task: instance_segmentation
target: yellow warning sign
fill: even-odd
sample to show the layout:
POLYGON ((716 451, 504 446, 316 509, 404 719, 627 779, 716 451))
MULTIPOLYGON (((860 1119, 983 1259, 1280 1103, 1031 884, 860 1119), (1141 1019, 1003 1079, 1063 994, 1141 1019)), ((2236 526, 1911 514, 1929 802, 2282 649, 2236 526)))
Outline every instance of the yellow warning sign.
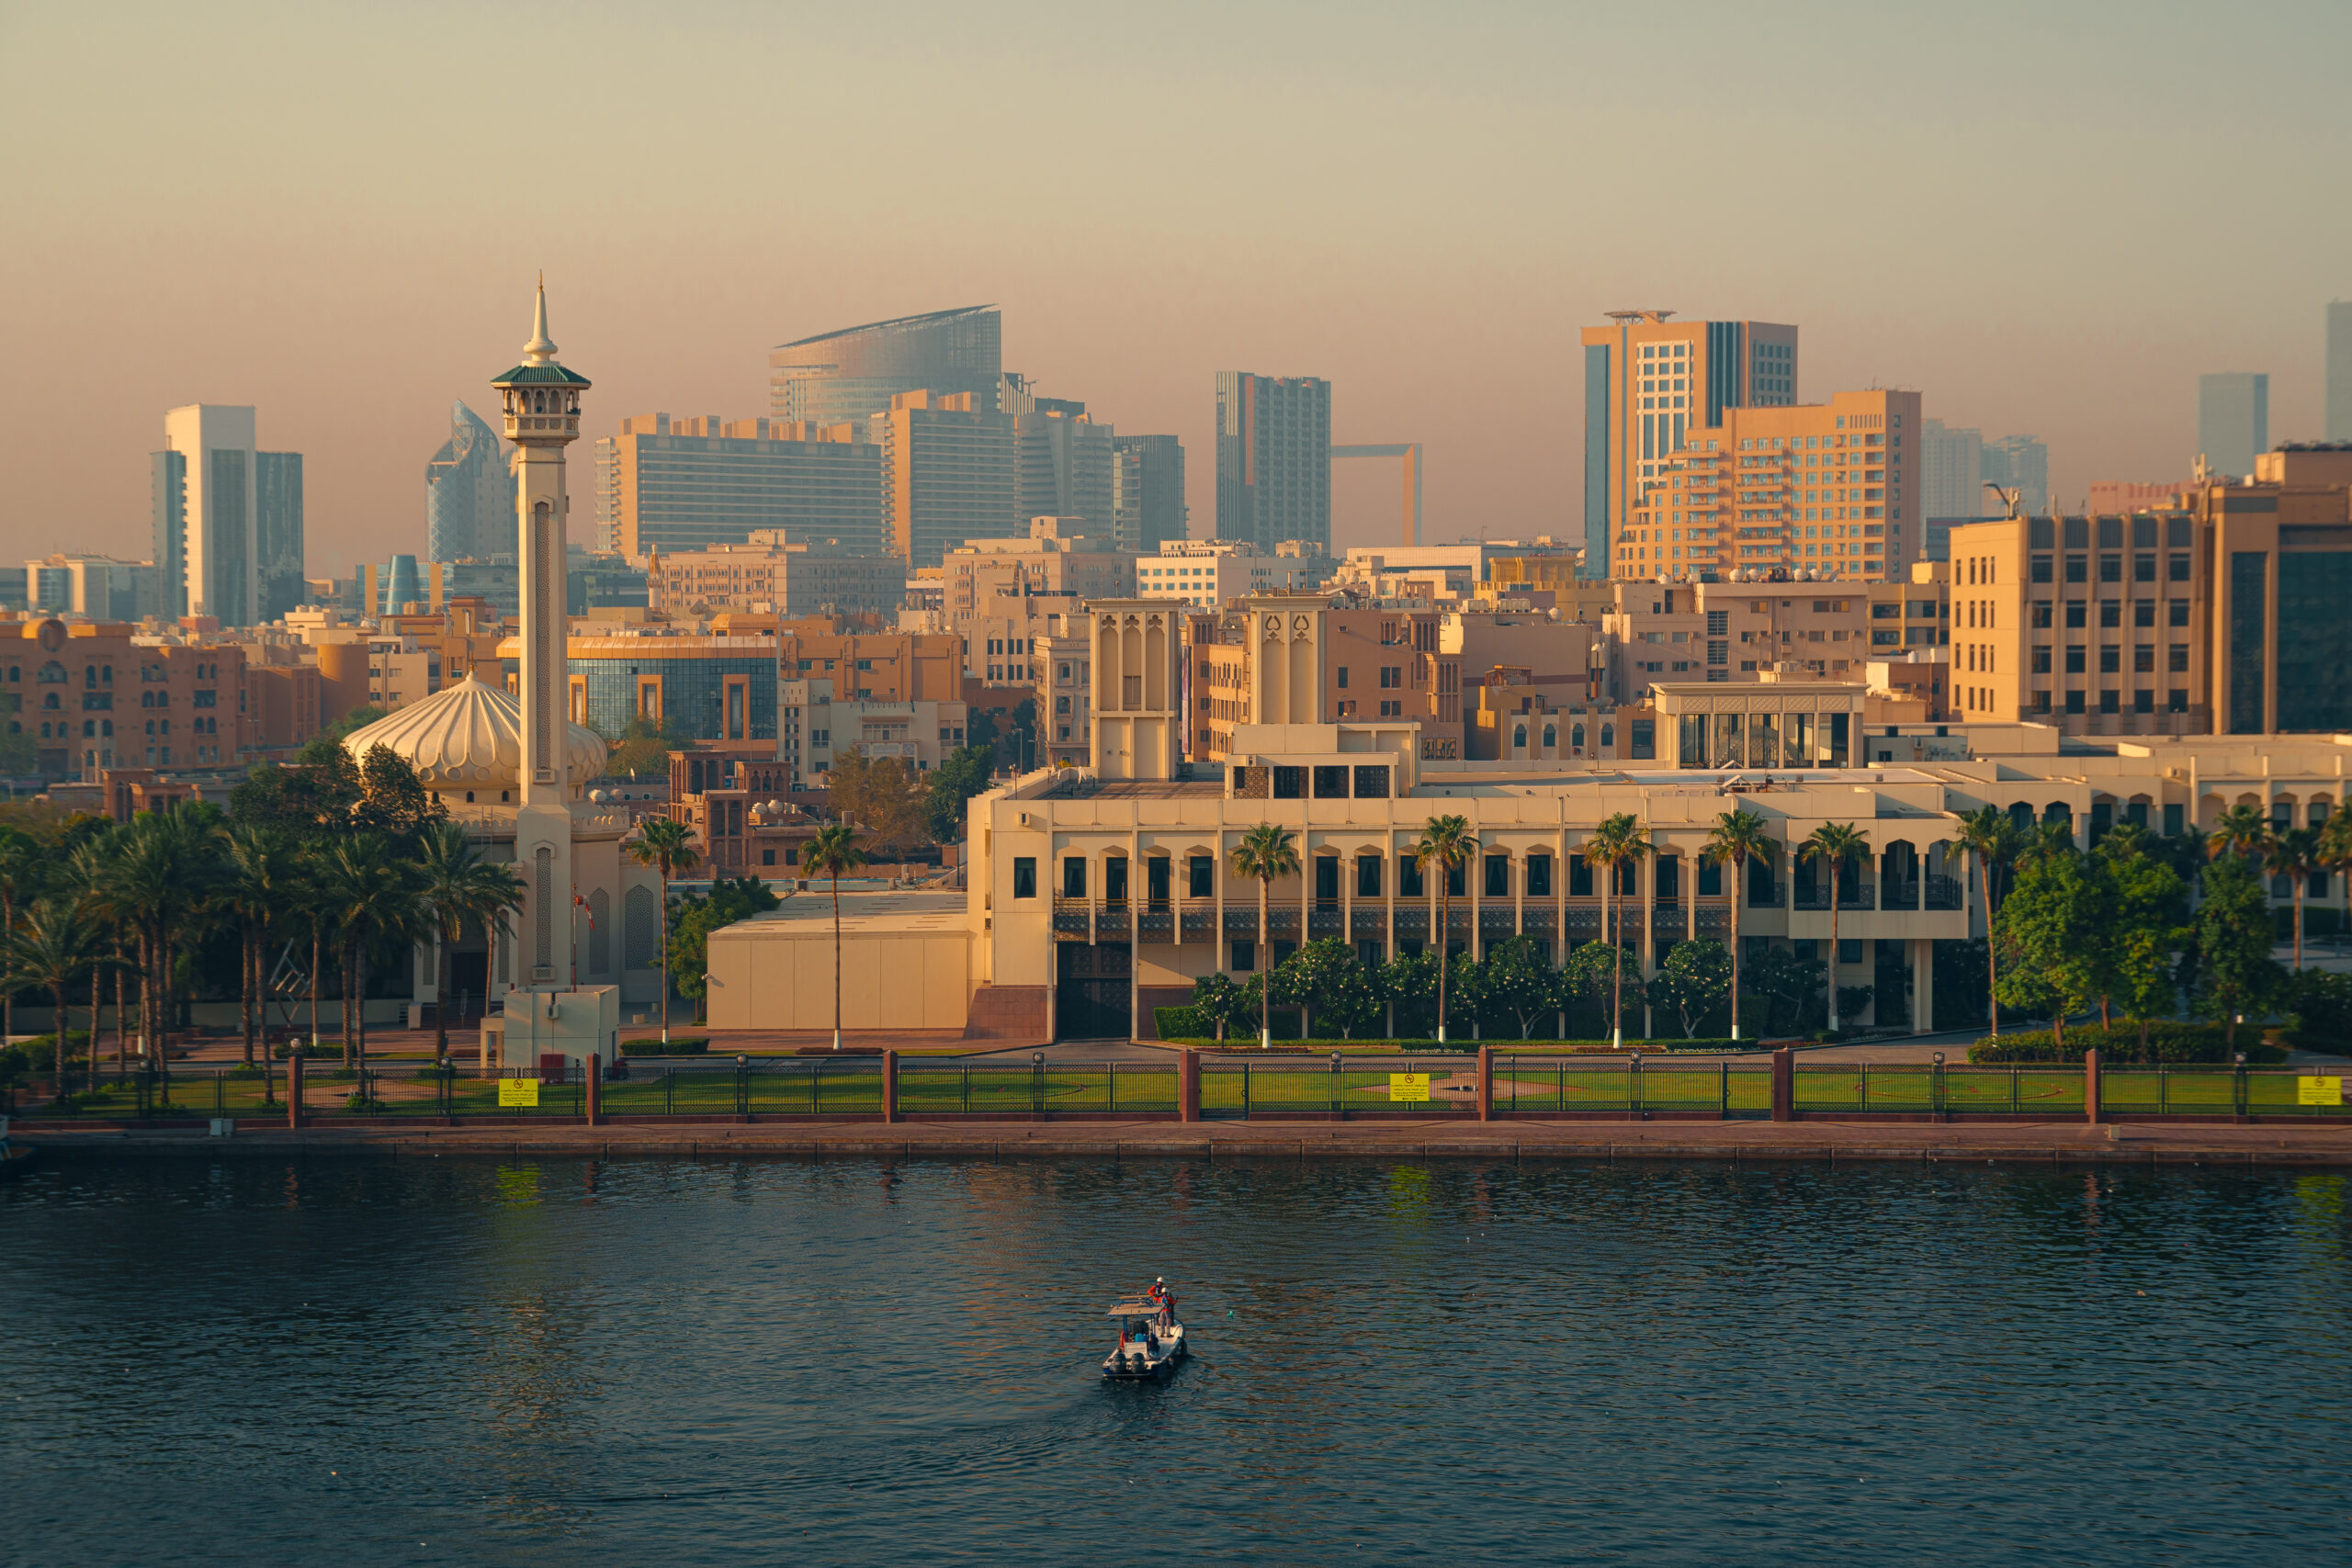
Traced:
POLYGON ((2299 1080, 2299 1104, 2306 1106, 2340 1106, 2344 1103, 2342 1077, 2301 1077, 2299 1080))
POLYGON ((501 1107, 524 1107, 536 1108, 539 1102, 539 1083, 536 1078, 516 1077, 499 1079, 499 1103, 501 1107))
POLYGON ((1413 1101, 1428 1101, 1430 1097, 1430 1075, 1424 1073, 1391 1073, 1389 1077, 1389 1095, 1392 1102, 1413 1101))

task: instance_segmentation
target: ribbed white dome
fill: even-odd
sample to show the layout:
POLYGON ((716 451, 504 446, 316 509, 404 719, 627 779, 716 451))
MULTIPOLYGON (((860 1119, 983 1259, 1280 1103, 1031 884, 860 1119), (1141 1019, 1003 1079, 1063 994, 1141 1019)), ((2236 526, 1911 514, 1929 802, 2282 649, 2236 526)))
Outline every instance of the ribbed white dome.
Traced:
MULTIPOLYGON (((351 733, 343 743, 356 761, 371 748, 382 744, 411 764, 428 789, 512 788, 518 783, 522 750, 522 714, 518 699, 469 675, 464 681, 351 733)), ((579 725, 566 723, 568 774, 575 790, 601 774, 606 765, 607 747, 594 732, 579 725)))

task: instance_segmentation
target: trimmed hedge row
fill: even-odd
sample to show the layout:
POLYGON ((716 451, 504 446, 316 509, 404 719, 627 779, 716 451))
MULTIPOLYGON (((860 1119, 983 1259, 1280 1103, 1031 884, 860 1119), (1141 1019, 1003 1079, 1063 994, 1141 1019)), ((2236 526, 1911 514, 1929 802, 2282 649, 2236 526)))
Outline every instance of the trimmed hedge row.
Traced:
POLYGON ((708 1041, 703 1038, 686 1039, 673 1039, 666 1043, 655 1037, 623 1041, 620 1045, 621 1054, 626 1056, 707 1054, 708 1041))
MULTIPOLYGON (((2065 1030, 2063 1052, 2051 1030, 2033 1031, 1984 1038, 1968 1049, 1968 1061, 1978 1065, 2081 1063, 2087 1049, 2098 1047, 2103 1064, 2118 1066, 2179 1065, 2228 1065, 2233 1057, 2227 1031, 2223 1025, 2165 1021, 2148 1023, 2148 1043, 2143 1051, 2137 1024, 2119 1023, 2108 1028, 2093 1025, 2073 1026, 2065 1030)), ((2249 1065, 2273 1065, 2285 1061, 2284 1050, 2262 1043, 2259 1026, 2240 1025, 2237 1049, 2245 1052, 2249 1065)))

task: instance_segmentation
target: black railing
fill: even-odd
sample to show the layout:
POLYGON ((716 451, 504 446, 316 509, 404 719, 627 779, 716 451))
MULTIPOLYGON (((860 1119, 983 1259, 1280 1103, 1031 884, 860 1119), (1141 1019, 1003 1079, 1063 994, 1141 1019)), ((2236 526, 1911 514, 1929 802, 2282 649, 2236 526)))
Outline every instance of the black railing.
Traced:
POLYGON ((1960 879, 1948 875, 1931 874, 1926 878, 1926 909, 1954 911, 1963 908, 1963 887, 1960 879))

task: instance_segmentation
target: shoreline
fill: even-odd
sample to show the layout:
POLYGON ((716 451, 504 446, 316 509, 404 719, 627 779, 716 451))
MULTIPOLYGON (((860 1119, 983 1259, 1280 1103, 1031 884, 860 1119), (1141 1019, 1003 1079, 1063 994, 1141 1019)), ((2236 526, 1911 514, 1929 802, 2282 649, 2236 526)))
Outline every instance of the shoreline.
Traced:
POLYGON ((1017 1122, 887 1127, 876 1122, 799 1127, 707 1124, 678 1129, 635 1127, 242 1130, 227 1138, 201 1132, 17 1129, 19 1143, 59 1154, 263 1159, 322 1156, 389 1159, 529 1155, 595 1159, 851 1156, 897 1158, 1112 1158, 1601 1160, 1710 1159, 1739 1162, 1973 1162, 2118 1167, 2352 1168, 2352 1128, 2330 1127, 2056 1123, 1924 1124, 1738 1122, 1550 1122, 1531 1119, 1436 1128, 1395 1122, 1292 1123, 1105 1122, 1050 1126, 1017 1122))

